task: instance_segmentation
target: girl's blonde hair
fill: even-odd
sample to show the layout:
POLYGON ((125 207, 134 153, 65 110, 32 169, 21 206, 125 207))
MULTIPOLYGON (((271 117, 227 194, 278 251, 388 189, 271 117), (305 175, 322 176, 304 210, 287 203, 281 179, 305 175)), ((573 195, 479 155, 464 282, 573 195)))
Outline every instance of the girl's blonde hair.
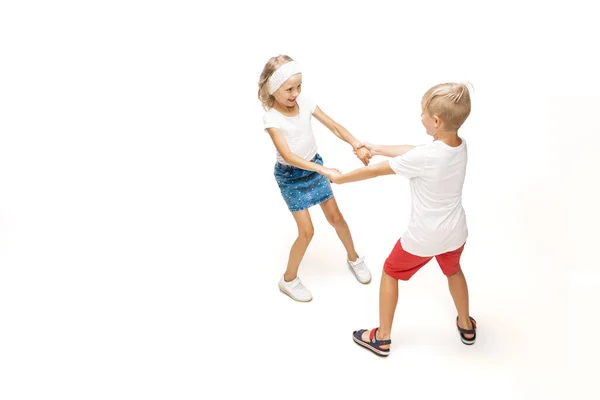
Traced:
POLYGON ((280 55, 273 57, 268 61, 264 67, 259 79, 258 86, 258 98, 262 104, 263 107, 266 111, 272 108, 275 100, 273 96, 269 93, 269 89, 268 84, 269 79, 274 72, 283 65, 293 60, 292 58, 286 55, 280 55))
POLYGON ((422 99, 422 105, 423 111, 428 113, 431 116, 436 115, 440 117, 446 129, 458 130, 462 125, 469 115, 471 110, 471 103, 469 86, 473 86, 469 83, 443 83, 430 88, 425 94, 422 99))

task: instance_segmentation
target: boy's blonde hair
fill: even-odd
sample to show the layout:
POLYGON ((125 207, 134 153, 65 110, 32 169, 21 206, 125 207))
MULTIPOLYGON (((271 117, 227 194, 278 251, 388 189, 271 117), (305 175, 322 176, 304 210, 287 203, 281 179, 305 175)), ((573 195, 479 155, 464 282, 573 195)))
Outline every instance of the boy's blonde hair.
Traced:
POLYGON ((258 98, 261 102, 264 109, 268 110, 272 108, 275 100, 273 96, 269 93, 269 89, 268 84, 269 79, 274 72, 283 65, 289 62, 293 61, 293 59, 286 55, 279 55, 274 57, 273 57, 268 61, 264 67, 259 79, 258 86, 258 98))
POLYGON ((425 94, 422 99, 422 110, 432 116, 437 115, 441 119, 445 129, 458 130, 470 114, 471 108, 471 104, 470 93, 468 83, 443 83, 430 88, 425 94))

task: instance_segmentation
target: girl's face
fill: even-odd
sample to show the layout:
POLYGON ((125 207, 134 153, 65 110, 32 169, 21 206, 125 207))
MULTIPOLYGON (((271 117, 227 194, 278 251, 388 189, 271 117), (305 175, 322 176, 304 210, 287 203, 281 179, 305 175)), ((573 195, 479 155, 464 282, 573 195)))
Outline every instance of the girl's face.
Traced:
POLYGON ((301 72, 292 76, 280 86, 280 87, 273 95, 276 102, 285 107, 293 107, 296 103, 296 99, 301 93, 302 76, 301 72))

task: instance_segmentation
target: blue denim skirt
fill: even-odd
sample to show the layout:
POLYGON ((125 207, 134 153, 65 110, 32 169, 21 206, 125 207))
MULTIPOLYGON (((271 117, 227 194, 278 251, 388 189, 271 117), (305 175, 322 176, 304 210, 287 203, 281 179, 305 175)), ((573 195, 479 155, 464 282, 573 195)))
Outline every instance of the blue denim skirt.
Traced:
MULTIPOLYGON (((321 203, 333 197, 332 189, 328 178, 314 171, 304 170, 293 166, 276 163, 274 170, 274 175, 283 197, 290 211, 295 212, 300 211, 321 203)), ((323 165, 323 161, 320 155, 318 154, 310 161, 323 165)))

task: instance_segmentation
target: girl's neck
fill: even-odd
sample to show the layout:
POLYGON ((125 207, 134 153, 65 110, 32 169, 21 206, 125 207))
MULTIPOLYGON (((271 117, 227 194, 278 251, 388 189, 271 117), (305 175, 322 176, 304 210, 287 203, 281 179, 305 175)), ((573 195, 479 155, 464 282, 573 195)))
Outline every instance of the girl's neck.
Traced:
POLYGON ((275 102, 274 107, 276 110, 283 114, 296 114, 298 111, 296 102, 292 107, 288 107, 280 104, 280 103, 275 102))

